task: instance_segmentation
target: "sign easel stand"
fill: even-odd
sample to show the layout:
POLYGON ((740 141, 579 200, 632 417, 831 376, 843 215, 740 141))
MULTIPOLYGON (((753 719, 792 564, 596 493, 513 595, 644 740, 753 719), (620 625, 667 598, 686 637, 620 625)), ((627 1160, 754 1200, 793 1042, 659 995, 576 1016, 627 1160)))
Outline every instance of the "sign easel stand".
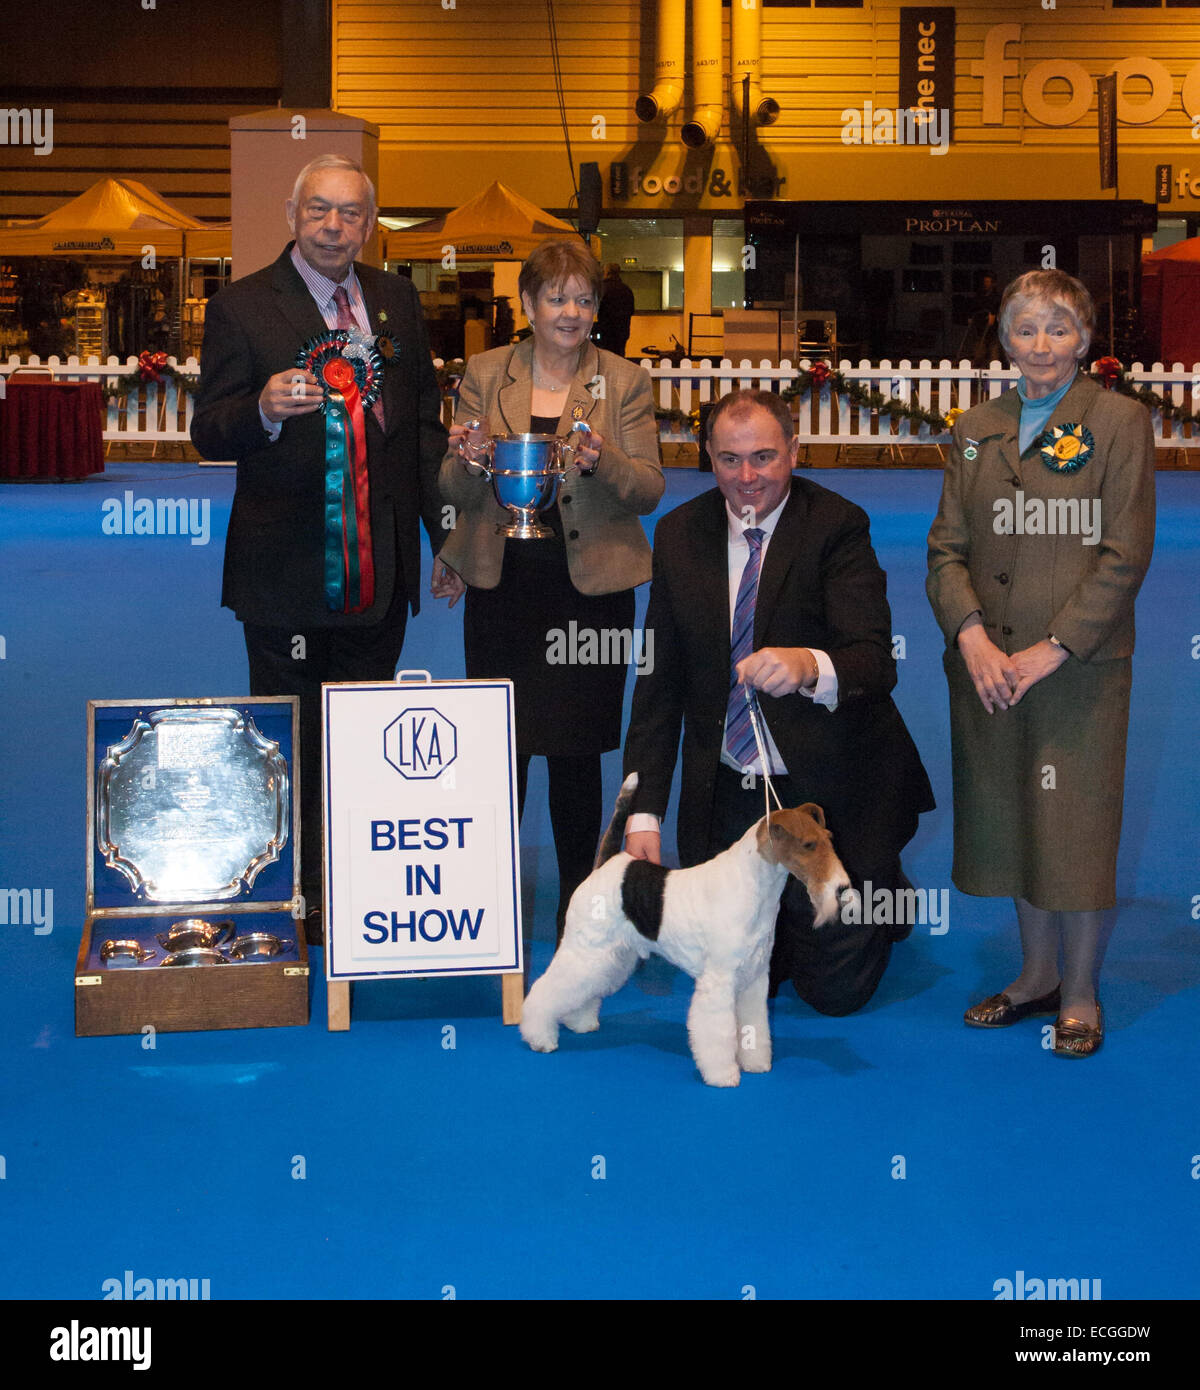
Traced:
MULTIPOLYGON (((506 893, 511 904, 510 928, 507 936, 511 949, 500 970, 481 969, 469 961, 468 974, 499 974, 501 979, 501 1015, 504 1026, 520 1024, 525 990, 525 978, 519 915, 519 874, 516 868, 516 806, 512 780, 515 775, 512 760, 511 681, 472 682, 458 681, 434 682, 426 671, 399 671, 392 686, 362 684, 353 694, 351 687, 326 686, 325 691, 325 740, 326 837, 328 841, 331 809, 337 803, 331 800, 330 743, 331 730, 338 729, 337 747, 343 757, 350 751, 349 763, 356 768, 355 776, 368 779, 386 763, 390 764, 389 777, 396 773, 428 784, 432 788, 441 762, 451 769, 466 741, 480 737, 481 721, 457 715, 457 725, 440 710, 433 708, 435 700, 439 705, 446 700, 467 698, 462 689, 474 687, 472 698, 483 699, 478 687, 486 688, 491 702, 502 699, 499 712, 506 738, 483 739, 487 750, 507 748, 509 756, 498 783, 504 791, 500 802, 507 807, 511 836, 503 842, 511 845, 514 865, 506 893), (406 709, 396 718, 390 718, 392 709, 387 709, 385 717, 390 717, 387 729, 393 731, 393 741, 389 748, 386 731, 382 759, 371 753, 367 744, 353 741, 361 738, 360 720, 346 721, 344 709, 335 725, 332 721, 332 700, 361 702, 364 713, 370 706, 367 702, 406 688, 411 689, 419 704, 415 709, 406 709), (422 750, 414 741, 420 729, 440 720, 441 734, 436 761, 430 749, 422 750), (345 732, 348 722, 354 723, 355 731, 349 742, 345 732), (397 726, 405 725, 408 716, 412 717, 406 730, 397 726), (497 696, 498 687, 503 689, 503 695, 497 696), (447 759, 446 752, 452 746, 453 750, 447 759)), ((328 978, 337 944, 329 934, 334 923, 326 921, 327 942, 326 975, 328 1031, 349 1031, 351 1018, 351 986, 359 980, 352 978, 328 978)), ((425 847, 435 850, 445 845, 447 821, 442 817, 428 820, 427 827, 437 838, 425 847)), ((382 826, 393 840, 400 838, 400 822, 396 824, 394 837, 389 821, 371 821, 371 850, 398 847, 374 843, 375 826, 382 826)), ((328 842, 325 848, 326 880, 326 904, 330 903, 331 850, 328 842)), ((361 883, 364 870, 369 873, 371 867, 360 860, 356 866, 358 877, 342 881, 361 883)), ((418 886, 422 878, 427 883, 438 882, 440 891, 441 879, 435 868, 433 880, 428 873, 418 875, 418 886)), ((431 914, 441 925, 442 935, 446 929, 442 914, 434 909, 431 914)), ((469 821, 451 820, 450 824, 458 826, 460 837, 469 821)), ((405 827, 417 825, 417 820, 403 821, 405 827)), ((441 940, 440 936, 427 937, 427 941, 441 940)), ((378 785, 391 785, 376 783, 374 795, 379 796, 378 785)), ((352 973, 338 969, 339 976, 352 973)), ((503 854, 497 862, 508 862, 503 854)), ((461 918, 459 930, 455 932, 456 940, 461 932, 461 918)), ((424 929, 425 913, 422 917, 422 933, 424 929)), ((409 931, 413 930, 410 913, 409 931)), ((384 915, 372 912, 369 917, 384 915)), ((446 785, 456 787, 454 780, 446 785)))
MULTIPOLYGON (((328 1031, 348 1031, 350 1027, 352 981, 329 981, 327 985, 327 1003, 328 1031)), ((525 977, 523 973, 506 973, 500 977, 502 988, 501 1010, 503 1025, 519 1025, 522 1015, 523 1000, 525 992, 525 977)))

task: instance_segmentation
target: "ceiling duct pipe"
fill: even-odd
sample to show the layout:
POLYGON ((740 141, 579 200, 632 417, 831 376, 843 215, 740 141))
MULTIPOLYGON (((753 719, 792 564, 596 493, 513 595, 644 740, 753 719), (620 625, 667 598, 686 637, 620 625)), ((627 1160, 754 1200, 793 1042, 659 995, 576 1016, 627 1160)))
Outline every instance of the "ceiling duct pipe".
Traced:
POLYGON ((722 0, 691 0, 692 30, 693 109, 690 120, 683 125, 681 135, 683 143, 692 148, 700 148, 715 141, 721 128, 723 89, 722 48, 722 0))
POLYGON ((744 80, 749 75, 749 118, 760 125, 771 125, 778 119, 781 107, 773 97, 764 97, 761 88, 761 0, 731 0, 731 87, 734 109, 740 118, 745 119, 747 113, 743 110, 744 80))
POLYGON ((655 85, 650 93, 638 97, 635 103, 635 112, 641 122, 650 122, 669 116, 680 107, 684 95, 685 73, 684 65, 686 0, 658 0, 655 59, 655 85))

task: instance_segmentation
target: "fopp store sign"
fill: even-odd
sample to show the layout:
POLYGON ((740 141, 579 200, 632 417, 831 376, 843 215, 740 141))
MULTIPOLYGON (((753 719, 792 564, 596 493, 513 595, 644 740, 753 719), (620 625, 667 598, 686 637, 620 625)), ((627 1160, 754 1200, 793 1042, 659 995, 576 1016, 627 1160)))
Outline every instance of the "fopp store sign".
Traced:
MULTIPOLYGON (((1020 52, 1022 25, 1015 22, 991 26, 986 32, 982 58, 969 63, 970 75, 982 81, 982 125, 1003 126, 1006 122, 1004 95, 1006 79, 1020 79, 1020 101, 1026 113, 1041 124, 1052 127, 1067 127, 1089 118, 1095 98, 1095 79, 1081 63, 1063 56, 1039 61, 1023 72, 1020 52), (1066 84, 1070 94, 1065 102, 1047 99, 1047 87, 1056 79, 1066 84)), ((1103 60, 1104 73, 1114 73, 1117 80, 1116 115, 1121 124, 1149 125, 1168 113, 1174 96, 1173 78, 1164 64, 1148 56, 1128 56, 1113 62, 1103 60), (1126 85, 1141 79, 1150 85, 1149 95, 1126 96, 1126 85)), ((1200 113, 1200 62, 1194 63, 1183 76, 1179 96, 1184 113, 1193 121, 1200 113)))
POLYGON ((327 978, 333 980, 518 972, 522 969, 515 762, 511 681, 452 682, 325 685, 325 881, 327 978))

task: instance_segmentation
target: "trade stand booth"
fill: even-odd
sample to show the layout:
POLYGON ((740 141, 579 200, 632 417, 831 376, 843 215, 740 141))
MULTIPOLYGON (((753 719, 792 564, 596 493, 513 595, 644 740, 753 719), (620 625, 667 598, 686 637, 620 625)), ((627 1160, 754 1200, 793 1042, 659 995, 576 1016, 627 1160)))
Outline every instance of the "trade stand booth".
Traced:
POLYGON ((435 354, 445 360, 482 351, 511 337, 511 308, 519 309, 517 294, 517 267, 538 244, 549 238, 574 239, 580 235, 571 224, 547 213, 498 180, 458 209, 387 235, 385 252, 388 262, 439 262, 444 268, 427 287, 419 284, 435 354), (488 269, 476 263, 508 263, 488 269), (505 309, 509 309, 508 328, 505 333, 505 309))

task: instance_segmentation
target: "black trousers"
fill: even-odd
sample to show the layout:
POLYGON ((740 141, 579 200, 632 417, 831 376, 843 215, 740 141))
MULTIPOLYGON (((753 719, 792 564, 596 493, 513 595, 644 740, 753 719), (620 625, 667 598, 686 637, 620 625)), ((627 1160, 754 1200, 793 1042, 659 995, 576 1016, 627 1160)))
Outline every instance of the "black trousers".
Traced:
POLYGON ((293 695, 299 697, 300 752, 301 876, 302 890, 310 906, 321 901, 323 854, 322 825, 322 683, 357 681, 389 681, 393 678, 403 645, 408 607, 403 584, 398 582, 393 600, 382 621, 369 626, 323 627, 301 629, 243 623, 252 695, 293 695))
MULTIPOLYGON (((846 924, 838 918, 820 928, 813 927, 814 913, 805 887, 794 876, 789 876, 781 898, 770 970, 770 994, 775 995, 782 983, 790 978, 799 997, 820 1013, 837 1016, 853 1013, 867 1003, 875 991, 888 962, 896 930, 884 924, 846 924)), ((708 850, 709 858, 732 845, 766 812, 762 779, 755 778, 753 788, 744 788, 742 775, 722 764, 718 771, 712 828, 708 850)), ((868 869, 842 860, 853 887, 861 891, 864 881, 892 891, 909 886, 897 858, 868 869)), ((787 777, 772 779, 784 808, 798 804, 787 777)))
MULTIPOLYGON (((602 762, 600 754, 547 755, 549 809, 559 875, 559 898, 556 916, 556 940, 561 943, 567 910, 572 895, 593 868, 603 820, 602 762)), ((525 803, 530 756, 519 754, 517 758, 519 813, 522 817, 525 803)))

